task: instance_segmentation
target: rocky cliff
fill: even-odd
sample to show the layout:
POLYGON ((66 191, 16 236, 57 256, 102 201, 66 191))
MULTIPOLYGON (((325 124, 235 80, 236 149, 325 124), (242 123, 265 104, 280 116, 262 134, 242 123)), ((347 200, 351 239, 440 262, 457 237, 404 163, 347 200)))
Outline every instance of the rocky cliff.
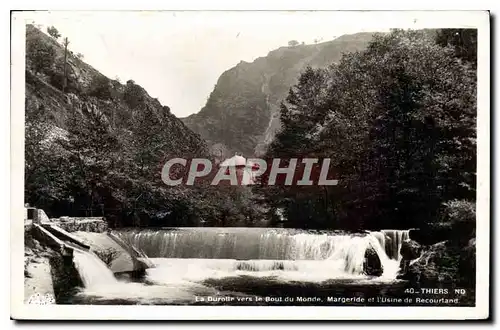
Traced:
POLYGON ((98 111, 109 124, 110 129, 130 130, 138 113, 146 110, 161 119, 164 130, 170 133, 169 149, 176 150, 180 153, 196 151, 202 153, 206 150, 206 144, 198 135, 185 126, 183 122, 171 113, 168 106, 163 106, 157 99, 151 98, 144 89, 130 80, 125 84, 108 78, 83 61, 81 55, 75 55, 70 49, 67 54, 66 70, 64 68, 64 44, 47 35, 32 25, 26 25, 26 108, 27 116, 35 109, 41 110, 44 116, 53 126, 49 129, 56 135, 64 134, 68 119, 75 111, 81 113, 83 121, 87 113, 98 111), (66 71, 66 79, 64 73, 66 71))
POLYGON ((258 58, 252 63, 242 62, 222 74, 218 81, 205 106, 200 112, 183 119, 187 126, 202 136, 208 143, 215 154, 224 154, 229 155, 235 152, 240 152, 247 156, 262 153, 273 138, 275 133, 280 126, 279 115, 280 103, 287 95, 290 87, 297 83, 298 76, 307 66, 316 67, 323 67, 339 61, 343 53, 356 51, 364 49, 372 38, 373 33, 359 33, 351 35, 344 35, 332 41, 311 45, 300 45, 288 47, 284 47, 271 51, 267 56, 258 58))

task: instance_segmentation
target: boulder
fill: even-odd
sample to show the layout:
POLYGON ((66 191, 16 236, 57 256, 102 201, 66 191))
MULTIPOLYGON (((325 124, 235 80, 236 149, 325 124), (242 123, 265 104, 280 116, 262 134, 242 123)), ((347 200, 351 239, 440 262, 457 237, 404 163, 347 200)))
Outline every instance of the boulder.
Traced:
POLYGON ((461 260, 463 263, 467 263, 470 267, 475 269, 476 261, 476 239, 474 238, 469 240, 468 245, 463 249, 463 253, 461 254, 462 258, 461 260))
POLYGON ((406 240, 402 242, 401 249, 401 254, 403 259, 408 260, 412 260, 418 258, 420 255, 422 250, 422 246, 417 242, 413 240, 409 239, 411 240, 406 240))
POLYGON ((417 242, 413 240, 409 239, 402 242, 400 253, 401 253, 400 269, 399 273, 404 274, 408 271, 411 261, 417 259, 421 255, 422 251, 422 246, 417 242))
POLYGON ((375 250, 371 247, 369 247, 366 251, 365 253, 363 266, 363 270, 366 275, 374 276, 378 276, 382 275, 383 271, 383 268, 379 257, 375 250))

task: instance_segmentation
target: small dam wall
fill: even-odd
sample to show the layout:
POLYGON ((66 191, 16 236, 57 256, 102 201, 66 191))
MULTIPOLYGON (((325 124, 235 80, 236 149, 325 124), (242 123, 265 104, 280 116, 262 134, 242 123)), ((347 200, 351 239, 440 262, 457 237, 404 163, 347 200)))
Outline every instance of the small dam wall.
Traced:
POLYGON ((50 222, 58 226, 65 231, 70 233, 79 231, 99 233, 103 233, 107 232, 108 228, 107 222, 101 217, 62 217, 50 219, 50 222))
POLYGON ((68 233, 72 232, 81 231, 102 233, 107 232, 108 228, 107 223, 103 217, 71 217, 65 216, 58 218, 49 218, 43 210, 27 206, 25 210, 24 216, 25 230, 30 230, 33 223, 42 224, 50 223, 59 227, 68 233))

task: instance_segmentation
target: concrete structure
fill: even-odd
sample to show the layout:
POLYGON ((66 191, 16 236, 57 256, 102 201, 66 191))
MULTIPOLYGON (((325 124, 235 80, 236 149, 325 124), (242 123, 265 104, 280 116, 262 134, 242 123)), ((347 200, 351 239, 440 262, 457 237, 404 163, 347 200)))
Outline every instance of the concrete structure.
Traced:
POLYGON ((107 224, 104 218, 89 218, 63 217, 56 219, 49 219, 43 210, 34 208, 26 208, 25 219, 25 231, 29 231, 33 237, 43 245, 59 253, 66 261, 70 265, 72 265, 74 248, 85 251, 99 251, 110 249, 119 252, 119 256, 110 266, 111 271, 115 273, 124 273, 139 274, 144 273, 146 268, 154 267, 154 264, 142 253, 124 242, 117 236, 109 232, 107 224), (28 219, 30 216, 32 220, 28 219))
POLYGON ((102 233, 107 231, 108 227, 107 223, 103 217, 68 217, 66 216, 58 218, 49 218, 43 210, 28 206, 25 206, 24 223, 25 221, 25 230, 30 230, 32 223, 41 224, 51 223, 56 225, 68 232, 83 231, 94 232, 98 232, 102 233))
MULTIPOLYGON (((50 220, 46 214, 42 209, 33 209, 33 217, 32 219, 33 223, 37 223, 38 224, 43 223, 50 222, 50 220)), ((29 211, 28 212, 29 214, 29 211)))

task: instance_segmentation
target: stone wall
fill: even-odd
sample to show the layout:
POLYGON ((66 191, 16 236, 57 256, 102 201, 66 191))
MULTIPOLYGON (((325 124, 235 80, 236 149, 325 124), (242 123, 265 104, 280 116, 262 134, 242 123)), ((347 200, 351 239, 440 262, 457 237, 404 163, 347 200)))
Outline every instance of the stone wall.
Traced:
POLYGON ((58 218, 49 218, 43 210, 32 207, 25 207, 25 230, 31 230, 33 223, 40 224, 53 224, 58 226, 68 232, 83 231, 100 233, 107 232, 108 228, 107 223, 103 217, 71 217, 65 216, 58 218))
POLYGON ((34 209, 33 212, 33 221, 34 223, 38 223, 49 222, 50 220, 46 214, 42 209, 34 209))

